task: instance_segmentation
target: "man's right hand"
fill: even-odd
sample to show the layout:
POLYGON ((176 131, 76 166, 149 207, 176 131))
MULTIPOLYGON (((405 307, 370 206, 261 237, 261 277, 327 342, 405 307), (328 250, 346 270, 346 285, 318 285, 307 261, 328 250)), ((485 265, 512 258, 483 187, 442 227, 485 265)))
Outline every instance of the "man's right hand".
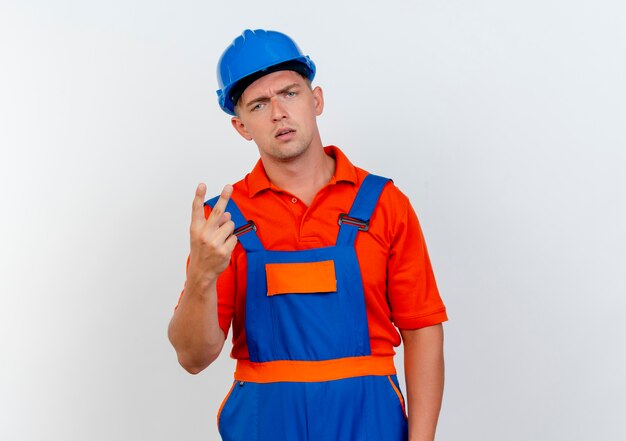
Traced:
POLYGON ((192 218, 190 228, 190 261, 188 271, 188 279, 198 282, 205 282, 214 283, 219 275, 227 268, 232 253, 237 243, 237 238, 234 234, 234 223, 231 219, 231 215, 225 209, 234 189, 230 184, 224 187, 217 202, 213 208, 209 216, 205 219, 204 204, 206 192, 206 187, 205 183, 200 183, 197 188, 192 207, 192 218))
POLYGON ((217 278, 228 266, 232 252, 237 242, 237 238, 234 234, 234 224, 229 213, 225 212, 228 201, 233 191, 233 187, 229 185, 225 186, 215 206, 209 216, 205 219, 204 201, 207 185, 200 183, 197 188, 192 208, 192 217, 190 229, 190 242, 191 246, 184 292, 168 328, 168 336, 177 353, 180 364, 190 373, 197 374, 207 367, 219 356, 225 340, 225 334, 219 325, 216 284, 217 278))

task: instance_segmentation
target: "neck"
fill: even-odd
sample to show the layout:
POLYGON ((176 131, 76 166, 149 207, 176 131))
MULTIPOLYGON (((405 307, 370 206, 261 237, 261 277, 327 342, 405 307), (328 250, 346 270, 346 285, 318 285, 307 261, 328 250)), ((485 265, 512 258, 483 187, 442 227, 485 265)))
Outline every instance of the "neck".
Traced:
POLYGON ((320 141, 319 145, 312 144, 305 153, 288 161, 279 161, 273 158, 262 157, 262 161, 267 175, 271 183, 280 188, 292 194, 304 202, 307 206, 310 205, 318 191, 328 183, 334 174, 335 170, 335 159, 326 155, 320 141))

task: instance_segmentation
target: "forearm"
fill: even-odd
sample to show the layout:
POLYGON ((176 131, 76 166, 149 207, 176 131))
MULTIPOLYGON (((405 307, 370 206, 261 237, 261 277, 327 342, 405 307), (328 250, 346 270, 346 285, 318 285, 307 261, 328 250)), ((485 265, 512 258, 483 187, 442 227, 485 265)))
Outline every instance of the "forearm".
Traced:
POLYGON ((402 330, 404 349, 404 358, 409 422, 409 441, 434 441, 436 427, 441 406, 444 383, 443 330, 441 324, 417 330, 402 330))
POLYGON ((170 323, 168 330, 168 336, 177 353, 179 363, 189 372, 195 374, 200 372, 215 360, 221 351, 225 340, 225 336, 219 325, 217 309, 217 294, 215 281, 199 280, 190 277, 185 284, 185 291, 170 323))

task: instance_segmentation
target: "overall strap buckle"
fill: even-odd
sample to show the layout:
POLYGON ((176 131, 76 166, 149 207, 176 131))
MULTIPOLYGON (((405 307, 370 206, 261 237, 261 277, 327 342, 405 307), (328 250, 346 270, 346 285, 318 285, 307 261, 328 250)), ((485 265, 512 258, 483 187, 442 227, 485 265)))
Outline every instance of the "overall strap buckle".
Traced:
POLYGON ((369 220, 365 221, 357 218, 351 217, 343 212, 339 216, 338 223, 340 226, 343 224, 359 227, 358 228, 359 231, 369 231, 369 220))
POLYGON ((248 220, 245 224, 239 227, 234 230, 233 234, 238 237, 242 235, 251 231, 257 231, 257 228, 255 224, 252 220, 248 220))

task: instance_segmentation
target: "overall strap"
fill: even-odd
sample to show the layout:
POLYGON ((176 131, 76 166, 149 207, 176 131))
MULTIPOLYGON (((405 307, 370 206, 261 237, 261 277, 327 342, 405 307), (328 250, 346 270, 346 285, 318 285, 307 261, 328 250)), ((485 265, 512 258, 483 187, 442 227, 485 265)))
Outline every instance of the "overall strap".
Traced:
MULTIPOLYGON (((264 249, 256 233, 256 226, 252 220, 247 220, 242 213, 233 200, 229 198, 225 211, 231 213, 231 219, 235 225, 235 229, 234 233, 238 238, 238 240, 242 245, 246 252, 257 251, 264 249)), ((205 202, 205 205, 209 205, 212 209, 220 198, 218 196, 205 202)))
POLYGON ((339 246, 353 245, 358 231, 367 231, 369 228, 369 222, 384 187, 390 179, 375 175, 368 174, 362 183, 348 215, 341 214, 339 220, 340 227, 337 242, 339 246))

